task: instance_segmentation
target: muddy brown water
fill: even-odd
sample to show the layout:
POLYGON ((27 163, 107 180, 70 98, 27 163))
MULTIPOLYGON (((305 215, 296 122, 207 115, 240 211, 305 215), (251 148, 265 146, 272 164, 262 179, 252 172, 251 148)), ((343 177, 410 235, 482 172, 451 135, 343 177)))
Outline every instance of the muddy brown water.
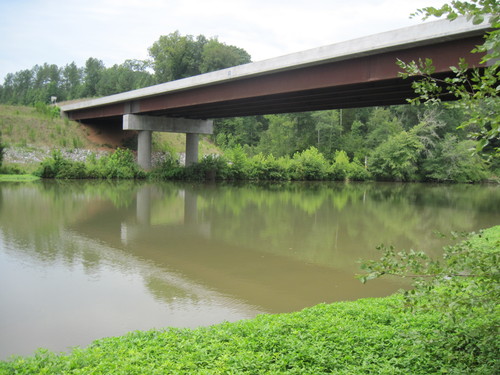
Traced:
POLYGON ((500 187, 488 185, 466 185, 299 183, 270 184, 216 185, 175 183, 93 182, 53 182, 17 183, 0 183, 0 360, 14 354, 27 355, 42 347, 62 352, 73 346, 85 346, 99 338, 124 334, 128 331, 167 327, 194 327, 251 318, 260 313, 278 313, 296 311, 320 303, 388 295, 407 285, 397 280, 379 280, 363 285, 354 276, 361 272, 358 260, 378 258, 376 246, 383 243, 402 248, 423 249, 437 256, 445 242, 433 232, 472 231, 500 224, 500 187))

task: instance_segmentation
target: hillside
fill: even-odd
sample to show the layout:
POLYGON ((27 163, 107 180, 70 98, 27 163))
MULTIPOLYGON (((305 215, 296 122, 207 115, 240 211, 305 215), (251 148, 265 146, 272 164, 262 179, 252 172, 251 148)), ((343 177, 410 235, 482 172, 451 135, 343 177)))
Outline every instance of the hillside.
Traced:
MULTIPOLYGON (((0 105, 0 132, 2 141, 7 147, 3 163, 17 165, 38 163, 42 159, 50 154, 53 149, 71 151, 75 155, 87 155, 91 152, 99 153, 112 151, 118 147, 135 148, 136 140, 136 133, 115 129, 99 128, 63 119, 51 112, 50 107, 42 106, 37 107, 0 105), (77 149, 81 152, 73 152, 77 149)), ((160 152, 172 151, 178 153, 183 153, 185 149, 185 136, 181 134, 160 133, 154 132, 153 137, 153 152, 160 152)), ((203 138, 200 143, 200 154, 221 153, 216 147, 203 138)))

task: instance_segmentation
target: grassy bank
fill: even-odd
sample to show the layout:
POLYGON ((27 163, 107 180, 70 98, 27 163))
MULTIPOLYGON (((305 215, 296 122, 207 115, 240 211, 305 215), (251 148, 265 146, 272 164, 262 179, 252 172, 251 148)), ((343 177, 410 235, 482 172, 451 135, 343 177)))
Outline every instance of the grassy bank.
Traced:
MULTIPOLYGON (((464 325, 449 325, 446 309, 406 309, 402 294, 386 298, 366 299, 350 302, 318 305, 296 313, 258 316, 254 319, 194 329, 171 329, 136 332, 120 337, 102 339, 83 349, 77 348, 68 354, 57 354, 41 350, 31 357, 18 357, 6 362, 0 362, 0 374, 328 374, 426 374, 439 373, 462 374, 492 374, 498 371, 499 342, 494 331, 498 328, 490 315, 479 313, 472 319, 466 319, 464 325), (490 334, 473 335, 479 327, 486 328, 490 334)), ((497 255, 500 251, 500 225, 467 242, 470 251, 497 255)), ((496 279, 499 271, 494 269, 496 279)))
POLYGON ((41 179, 40 178, 40 177, 29 174, 23 174, 19 175, 13 174, 0 174, 0 182, 29 182, 37 180, 41 179))

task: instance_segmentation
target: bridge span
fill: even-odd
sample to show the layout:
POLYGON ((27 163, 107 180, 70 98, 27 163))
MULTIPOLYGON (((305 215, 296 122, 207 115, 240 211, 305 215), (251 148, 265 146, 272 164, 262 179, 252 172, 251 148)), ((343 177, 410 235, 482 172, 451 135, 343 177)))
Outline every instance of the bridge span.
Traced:
POLYGON ((400 70, 396 63, 397 59, 408 61, 429 58, 433 59, 437 76, 443 77, 450 74, 450 66, 456 65, 460 58, 465 58, 471 67, 479 67, 482 55, 469 53, 477 45, 482 44, 484 35, 489 28, 489 24, 473 25, 463 17, 454 21, 440 20, 360 38, 257 62, 247 64, 105 97, 60 106, 63 114, 72 120, 138 131, 138 164, 148 170, 151 166, 151 131, 186 133, 186 165, 198 162, 198 134, 211 134, 214 128, 211 119, 217 118, 384 105, 405 104, 407 98, 414 96, 410 79, 404 80, 398 76, 400 70))

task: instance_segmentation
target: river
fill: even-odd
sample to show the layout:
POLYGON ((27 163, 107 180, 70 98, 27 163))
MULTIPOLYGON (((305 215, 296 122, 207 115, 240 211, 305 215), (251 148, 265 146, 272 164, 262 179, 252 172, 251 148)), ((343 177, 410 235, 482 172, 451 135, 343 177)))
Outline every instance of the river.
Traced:
POLYGON ((168 327, 193 327, 249 318, 261 313, 277 313, 295 311, 320 303, 388 295, 407 285, 398 280, 376 280, 363 286, 354 276, 361 272, 358 260, 378 258, 376 246, 383 243, 406 249, 421 249, 438 256, 445 241, 433 232, 474 231, 500 223, 500 187, 489 185, 427 185, 423 184, 343 183, 212 184, 123 182, 68 182, 45 181, 30 183, 0 183, 0 360, 14 354, 27 356, 40 347, 62 352, 73 346, 84 346, 101 337, 121 335, 129 331, 168 327))

